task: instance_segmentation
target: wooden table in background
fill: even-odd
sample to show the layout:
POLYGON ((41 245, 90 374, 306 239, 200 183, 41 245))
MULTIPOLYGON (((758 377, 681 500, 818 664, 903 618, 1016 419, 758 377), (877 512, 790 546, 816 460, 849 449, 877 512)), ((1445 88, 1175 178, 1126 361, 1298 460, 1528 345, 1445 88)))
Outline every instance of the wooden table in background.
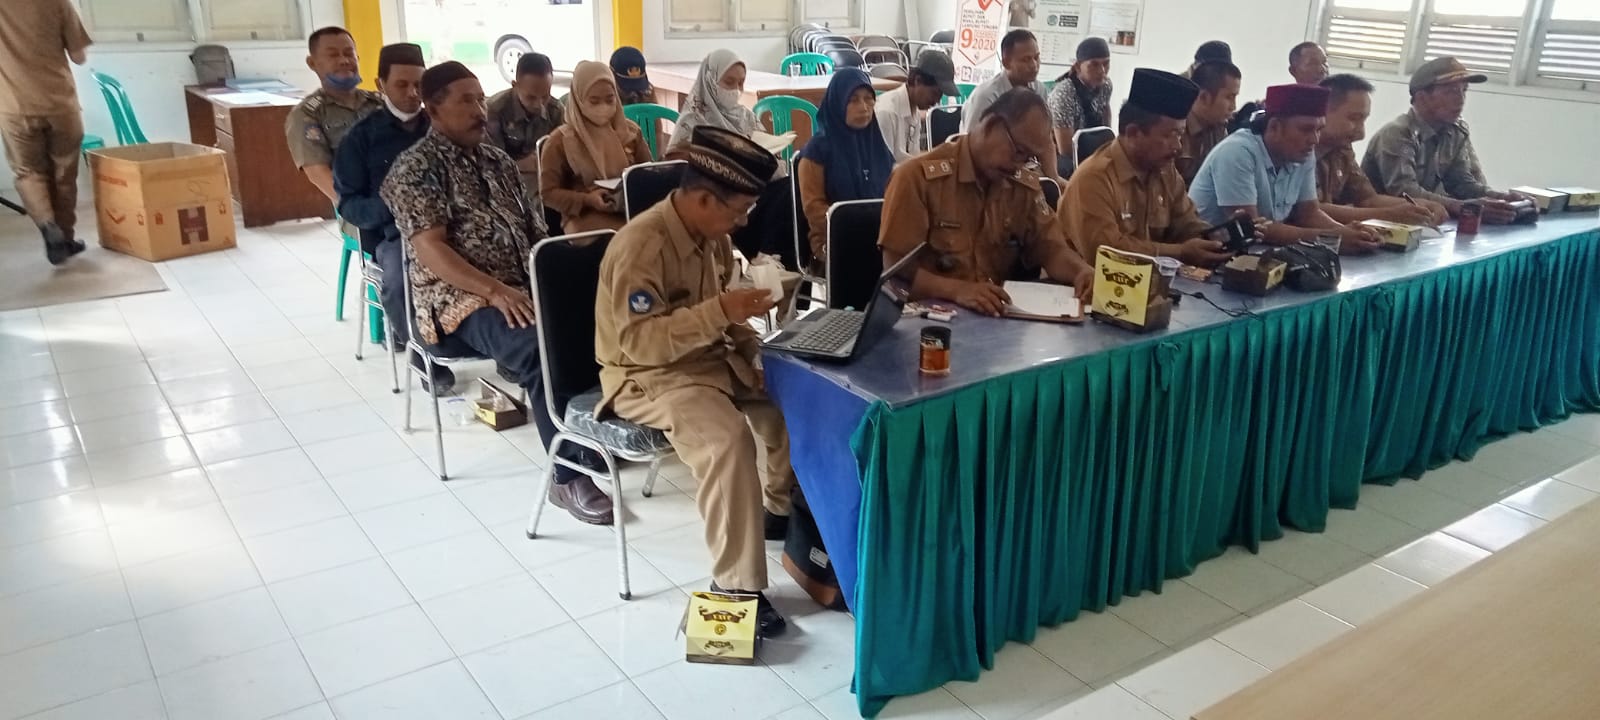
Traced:
POLYGON ((1584 506, 1259 681, 1195 716, 1196 720, 1452 720, 1462 719, 1571 720, 1600 718, 1600 564, 1594 549, 1600 546, 1600 500, 1584 506))
POLYGON ((333 205, 296 167, 287 147, 284 131, 285 123, 292 106, 280 104, 231 105, 217 101, 217 96, 235 92, 227 88, 210 88, 190 85, 184 89, 192 143, 226 150, 229 177, 235 199, 240 203, 245 227, 257 227, 281 221, 312 217, 333 218, 333 205))
MULTIPOLYGON (((761 99, 769 96, 786 95, 799 97, 819 106, 831 76, 807 76, 795 77, 754 70, 747 70, 745 90, 741 97, 741 104, 752 108, 761 99)), ((698 80, 699 63, 663 63, 649 65, 649 77, 656 90, 658 103, 680 111, 690 90, 698 80)), ((813 133, 809 118, 795 117, 793 129, 796 133, 795 150, 801 149, 813 133)), ((873 87, 880 92, 894 89, 902 84, 897 80, 873 78, 873 87)))

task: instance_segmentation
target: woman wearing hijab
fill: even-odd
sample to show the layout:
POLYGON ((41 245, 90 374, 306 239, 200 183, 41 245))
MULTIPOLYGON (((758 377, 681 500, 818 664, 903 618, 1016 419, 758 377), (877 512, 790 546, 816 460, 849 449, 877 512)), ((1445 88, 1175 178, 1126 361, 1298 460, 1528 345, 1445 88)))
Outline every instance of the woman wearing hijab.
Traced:
POLYGON ((625 46, 617 49, 610 58, 610 66, 617 83, 622 105, 643 104, 652 104, 657 102, 655 90, 648 77, 646 61, 642 52, 637 48, 625 46))
POLYGON ((894 164, 894 157, 885 143, 875 115, 876 95, 870 76, 858 69, 841 67, 832 77, 819 108, 816 131, 801 153, 797 171, 801 203, 809 226, 809 242, 819 268, 825 258, 827 209, 835 202, 883 198, 894 164))
POLYGON ((623 116, 617 85, 609 66, 597 62, 583 61, 574 70, 572 88, 565 101, 566 124, 551 132, 541 155, 540 185, 544 203, 561 214, 564 233, 575 233, 603 229, 620 229, 625 223, 618 195, 596 184, 601 180, 618 179, 629 165, 651 161, 650 151, 638 126, 623 116))
POLYGON ((1076 49, 1074 65, 1058 79, 1047 99, 1052 118, 1059 155, 1071 155, 1073 134, 1079 130, 1112 125, 1110 67, 1110 49, 1105 40, 1097 37, 1089 37, 1080 42, 1076 49))

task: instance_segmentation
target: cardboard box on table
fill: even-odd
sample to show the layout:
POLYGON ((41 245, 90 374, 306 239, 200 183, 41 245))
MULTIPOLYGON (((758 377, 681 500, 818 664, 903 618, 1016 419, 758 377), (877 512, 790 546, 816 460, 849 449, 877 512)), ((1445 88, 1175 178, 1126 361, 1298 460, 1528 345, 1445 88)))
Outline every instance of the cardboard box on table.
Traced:
POLYGON ((99 149, 90 153, 90 165, 93 175, 98 234, 101 246, 152 262, 236 247, 237 237, 225 151, 186 143, 147 143, 99 149))

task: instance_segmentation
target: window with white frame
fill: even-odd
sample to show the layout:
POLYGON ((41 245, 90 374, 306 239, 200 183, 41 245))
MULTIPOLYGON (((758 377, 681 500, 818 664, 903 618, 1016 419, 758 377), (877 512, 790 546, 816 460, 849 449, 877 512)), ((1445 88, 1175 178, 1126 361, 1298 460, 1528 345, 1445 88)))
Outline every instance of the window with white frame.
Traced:
POLYGON ((1426 61, 1441 56, 1454 56, 1470 69, 1489 75, 1492 81, 1513 85, 1542 84, 1600 91, 1600 0, 1326 0, 1323 4, 1321 39, 1332 63, 1406 75, 1426 61))
POLYGON ((815 23, 838 29, 861 28, 861 0, 667 0, 666 9, 669 32, 676 35, 704 33, 755 33, 773 35, 785 34, 797 23, 815 23))
POLYGON ((299 40, 306 36, 300 0, 78 0, 81 15, 93 38, 102 43, 263 41, 299 40))

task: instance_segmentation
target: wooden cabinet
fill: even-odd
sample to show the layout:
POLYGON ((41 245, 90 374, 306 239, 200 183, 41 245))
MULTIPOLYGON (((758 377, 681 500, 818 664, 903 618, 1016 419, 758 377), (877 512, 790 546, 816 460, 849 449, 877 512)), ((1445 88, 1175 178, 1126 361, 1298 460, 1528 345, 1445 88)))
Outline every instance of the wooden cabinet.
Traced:
POLYGON ((208 88, 190 86, 184 89, 192 143, 226 150, 230 181, 235 199, 240 203, 245 227, 257 227, 281 221, 312 217, 333 218, 333 205, 295 166, 285 140, 284 127, 292 106, 283 104, 231 105, 217 100, 218 96, 233 92, 226 88, 208 88))

